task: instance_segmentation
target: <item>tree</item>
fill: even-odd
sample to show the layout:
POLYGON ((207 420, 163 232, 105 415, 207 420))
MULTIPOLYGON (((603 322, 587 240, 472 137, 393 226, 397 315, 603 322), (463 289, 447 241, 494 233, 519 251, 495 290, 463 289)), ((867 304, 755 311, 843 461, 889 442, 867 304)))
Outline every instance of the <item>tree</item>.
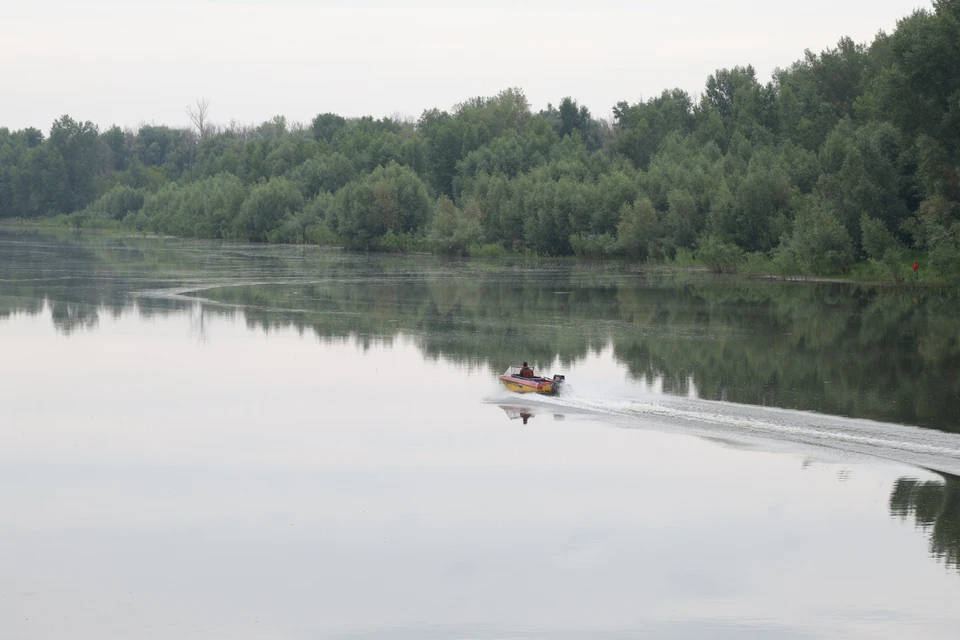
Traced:
POLYGON ((106 150, 104 154, 105 158, 105 164, 110 171, 124 171, 129 165, 130 149, 128 143, 128 135, 118 126, 114 125, 103 133, 101 137, 106 150))
POLYGON ((290 176, 299 187, 306 198, 312 198, 322 192, 334 193, 356 178, 357 173, 353 164, 347 156, 338 152, 327 155, 318 155, 307 160, 291 171, 290 176))
POLYGON ((197 130, 197 134, 200 141, 206 140, 210 133, 209 112, 209 101, 205 98, 197 98, 194 106, 187 106, 186 111, 192 123, 197 130))
POLYGON ((750 162, 748 170, 735 190, 729 217, 717 231, 723 235, 731 238, 746 251, 768 251, 773 248, 791 216, 794 196, 794 190, 785 171, 780 167, 770 163, 771 155, 758 155, 750 162))
POLYGON ((124 185, 118 185, 106 193, 87 207, 85 211, 91 215, 112 220, 120 220, 130 214, 140 211, 144 203, 144 191, 124 185))
POLYGON ((897 237, 891 234, 882 221, 864 213, 861 219, 861 238, 862 246, 870 261, 883 275, 895 280, 903 280, 907 262, 905 249, 897 237))
POLYGON ((765 129, 772 131, 777 127, 776 116, 775 87, 771 84, 762 87, 757 80, 754 68, 749 66, 730 69, 721 69, 710 75, 707 80, 705 96, 708 105, 716 110, 728 132, 739 130, 750 139, 765 129))
POLYGON ((651 202, 644 197, 631 204, 624 204, 621 210, 621 215, 618 227, 618 250, 628 256, 640 260, 645 260, 649 254, 650 246, 658 236, 658 216, 651 202))
POLYGON ((97 195, 94 179, 101 165, 101 146, 97 127, 88 121, 82 123, 74 120, 69 116, 65 115, 53 123, 50 134, 49 146, 56 151, 62 159, 66 182, 60 207, 60 212, 69 213, 85 206, 97 195))
POLYGON ((320 142, 331 142, 334 138, 346 125, 346 119, 336 114, 330 113, 319 114, 313 119, 311 127, 314 139, 320 142))
POLYGON ((698 212, 696 202, 692 194, 687 189, 676 189, 670 192, 668 200, 669 206, 664 222, 665 230, 675 246, 680 247, 692 247, 697 236, 703 227, 704 221, 703 216, 698 212))
POLYGON ((558 110, 559 120, 559 126, 558 135, 562 138, 574 131, 580 131, 581 135, 585 137, 590 120, 589 110, 584 106, 578 106, 575 100, 568 96, 562 99, 558 110))
POLYGON ((234 224, 234 230, 239 238, 255 242, 265 242, 269 232, 278 227, 285 217, 296 214, 304 205, 303 197, 295 184, 284 178, 276 178, 252 188, 241 208, 234 224))
POLYGON ((811 273, 817 275, 826 275, 844 273, 854 261, 853 243, 848 232, 822 201, 808 199, 807 203, 802 207, 795 220, 792 231, 784 236, 776 252, 776 258, 784 271, 811 273))
POLYGON ((618 103, 613 110, 617 134, 615 146, 618 152, 629 158, 637 167, 646 168, 653 155, 658 152, 664 140, 672 133, 684 135, 693 131, 695 123, 692 100, 687 93, 679 89, 670 91, 664 90, 660 96, 632 105, 624 101, 618 103))
POLYGON ((459 255, 466 255, 470 247, 479 243, 482 238, 482 231, 479 217, 479 209, 475 202, 470 202, 462 212, 447 196, 440 196, 437 201, 429 227, 427 239, 431 248, 437 252, 459 255))
POLYGON ((34 148, 42 144, 44 139, 42 131, 34 127, 28 127, 18 132, 24 141, 27 148, 34 148))
POLYGON ((363 249, 373 248, 376 240, 387 233, 422 233, 429 217, 430 203, 426 188, 418 176, 408 168, 392 163, 385 167, 380 167, 364 178, 347 184, 336 195, 332 218, 336 232, 342 235, 352 246, 363 249))
POLYGON ((187 137, 190 131, 173 129, 165 126, 149 125, 142 125, 137 133, 132 152, 135 157, 145 166, 166 167, 170 179, 177 179, 186 167, 191 154, 187 144, 187 137))

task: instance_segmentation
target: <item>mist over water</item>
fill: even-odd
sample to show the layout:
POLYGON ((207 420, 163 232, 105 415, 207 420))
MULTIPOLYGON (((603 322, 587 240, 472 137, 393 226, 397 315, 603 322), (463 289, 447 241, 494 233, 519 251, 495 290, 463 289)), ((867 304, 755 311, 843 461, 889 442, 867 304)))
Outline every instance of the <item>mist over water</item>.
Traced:
POLYGON ((0 632, 16 638, 210 637, 373 638, 434 637, 953 637, 960 624, 960 331, 956 293, 829 284, 755 282, 613 264, 588 265, 559 261, 461 261, 422 256, 359 255, 333 250, 97 236, 0 232, 0 632), (568 387, 556 398, 509 394, 495 376, 521 359, 567 377, 568 387))

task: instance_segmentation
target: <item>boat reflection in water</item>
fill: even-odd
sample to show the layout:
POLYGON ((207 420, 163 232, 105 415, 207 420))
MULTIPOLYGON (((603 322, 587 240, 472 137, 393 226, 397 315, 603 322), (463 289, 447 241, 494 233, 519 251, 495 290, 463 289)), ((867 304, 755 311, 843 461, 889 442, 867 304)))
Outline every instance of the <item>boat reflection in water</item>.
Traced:
MULTIPOLYGON (((522 419, 523 424, 527 424, 528 420, 536 415, 532 408, 512 405, 499 405, 511 420, 522 419)), ((552 414, 555 421, 556 420, 564 420, 565 416, 562 414, 552 414)))

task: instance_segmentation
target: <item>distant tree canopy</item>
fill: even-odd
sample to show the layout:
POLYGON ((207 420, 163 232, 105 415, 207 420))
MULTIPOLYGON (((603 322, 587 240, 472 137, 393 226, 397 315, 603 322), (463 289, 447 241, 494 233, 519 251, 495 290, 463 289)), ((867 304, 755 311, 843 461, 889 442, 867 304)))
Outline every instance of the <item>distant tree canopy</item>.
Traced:
POLYGON ((277 242, 338 242, 362 249, 423 248, 460 253, 493 248, 549 254, 665 259, 682 250, 737 258, 760 252, 788 269, 829 273, 842 271, 858 260, 881 261, 869 244, 883 237, 899 249, 882 254, 889 261, 912 249, 928 252, 932 268, 948 276, 960 272, 960 0, 935 0, 931 10, 916 11, 867 46, 842 37, 835 48, 805 56, 763 84, 750 64, 710 73, 699 99, 677 88, 636 103, 617 102, 610 121, 598 119, 569 95, 535 114, 520 88, 466 100, 449 110, 429 109, 415 121, 319 113, 308 126, 291 125, 281 116, 252 127, 203 125, 179 128, 146 124, 136 131, 99 127, 64 116, 53 123, 47 138, 35 127, 13 132, 0 128, 0 217, 31 218, 73 213, 75 224, 113 223, 156 232, 277 242))

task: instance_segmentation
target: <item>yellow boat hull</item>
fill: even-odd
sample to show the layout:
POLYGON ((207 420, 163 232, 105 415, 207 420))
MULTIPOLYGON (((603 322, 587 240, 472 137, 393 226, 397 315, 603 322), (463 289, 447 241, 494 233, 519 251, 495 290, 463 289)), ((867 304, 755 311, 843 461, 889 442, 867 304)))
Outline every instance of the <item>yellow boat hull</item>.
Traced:
POLYGON ((545 395, 554 395, 553 383, 546 383, 538 388, 517 383, 501 378, 501 381, 509 391, 520 393, 537 393, 545 395))

